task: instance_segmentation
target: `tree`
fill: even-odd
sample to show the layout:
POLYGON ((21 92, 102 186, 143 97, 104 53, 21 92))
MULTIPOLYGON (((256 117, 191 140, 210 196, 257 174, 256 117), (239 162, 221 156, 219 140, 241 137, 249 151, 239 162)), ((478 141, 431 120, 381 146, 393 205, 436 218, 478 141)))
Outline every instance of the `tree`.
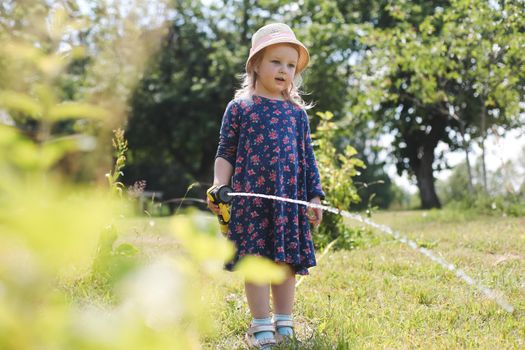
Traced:
MULTIPOLYGON (((305 76, 305 90, 312 93, 306 98, 317 105, 309 114, 329 110, 334 113, 334 121, 346 126, 347 132, 341 134, 335 145, 340 152, 345 144, 353 144, 358 136, 357 128, 368 134, 383 132, 395 134, 392 154, 400 172, 408 172, 416 177, 424 207, 438 207, 440 203, 435 191, 433 172, 448 166, 443 161, 443 154, 434 154, 438 142, 446 142, 452 150, 462 147, 468 151, 469 143, 494 124, 510 126, 513 112, 506 109, 508 99, 486 97, 486 127, 480 127, 480 109, 479 80, 468 55, 477 42, 465 44, 470 32, 462 31, 462 24, 476 6, 477 2, 453 1, 357 1, 307 1, 301 6, 289 1, 269 1, 238 0, 218 2, 204 6, 200 2, 182 1, 174 5, 170 28, 161 52, 153 62, 133 97, 133 110, 127 133, 130 138, 130 165, 126 172, 127 183, 144 178, 156 189, 163 189, 171 195, 183 193, 190 182, 210 179, 220 120, 224 107, 238 85, 236 75, 242 72, 249 45, 249 35, 268 21, 284 21, 291 24, 297 34, 310 48, 311 68, 305 76)), ((503 5, 513 20, 501 33, 510 44, 514 32, 519 33, 517 10, 507 3, 503 5)), ((515 68, 520 66, 514 43, 491 64, 497 68, 502 61, 515 68)), ((485 4, 488 10, 480 15, 483 21, 499 21, 490 11, 497 10, 485 4)), ((501 77, 522 76, 521 72, 502 71, 501 77)), ((513 80, 510 90, 516 92, 521 85, 513 80)), ((516 93, 508 95, 516 102, 516 93)), ((314 118, 312 130, 317 126, 314 118)))
POLYGON ((163 190, 168 197, 183 194, 188 185, 196 180, 210 182, 221 119, 226 103, 232 96, 237 81, 236 77, 242 66, 243 52, 237 55, 232 54, 240 47, 240 34, 233 29, 221 29, 210 17, 212 13, 191 1, 177 3, 159 54, 152 62, 134 93, 131 105, 132 109, 127 128, 127 134, 130 147, 128 168, 125 174, 125 181, 129 183, 144 179, 148 187, 155 190, 163 190))
MULTIPOLYGON (((132 111, 127 130, 130 147, 129 165, 125 173, 125 181, 129 183, 145 178, 150 188, 164 190, 169 197, 183 194, 189 184, 195 181, 209 182, 212 176, 214 155, 216 150, 221 119, 225 107, 239 84, 237 77, 243 72, 250 45, 250 36, 262 25, 272 21, 284 21, 291 24, 301 40, 316 42, 311 48, 312 60, 312 75, 306 77, 308 90, 316 91, 308 99, 320 101, 311 115, 317 111, 330 110, 341 117, 344 99, 339 97, 346 94, 346 78, 340 76, 337 64, 329 65, 330 61, 323 52, 318 52, 341 32, 335 33, 322 29, 331 36, 322 40, 310 40, 307 24, 309 13, 304 14, 299 8, 294 9, 290 1, 270 2, 245 0, 216 2, 206 6, 199 2, 181 1, 174 5, 174 13, 160 53, 152 63, 134 94, 132 101, 132 111), (327 69, 331 78, 326 80, 327 69)), ((339 35, 337 45, 343 45, 344 36, 339 35)), ((307 7, 313 11, 315 2, 308 2, 307 7)), ((331 2, 325 1, 322 8, 330 7, 331 2)), ((317 35, 317 27, 312 27, 310 32, 317 35)), ((326 46, 325 52, 332 50, 326 46)))
MULTIPOLYGON (((308 23, 306 34, 307 39, 311 44, 312 68, 307 78, 307 89, 312 91, 311 98, 318 103, 321 110, 331 110, 335 115, 334 119, 346 128, 346 133, 341 133, 339 144, 361 144, 360 138, 365 134, 369 140, 379 134, 378 129, 381 122, 376 123, 372 129, 367 122, 374 111, 373 101, 384 95, 380 89, 364 89, 363 83, 358 74, 361 67, 355 63, 364 60, 370 52, 370 46, 375 44, 370 40, 369 33, 381 32, 390 33, 401 22, 406 22, 407 26, 411 25, 418 26, 437 5, 446 6, 448 1, 415 1, 418 10, 402 18, 411 6, 403 2, 401 8, 389 1, 346 2, 342 1, 332 2, 325 1, 320 2, 308 1, 302 9, 298 23, 308 23), (355 118, 355 117, 367 115, 363 118, 355 118)), ((382 177, 371 169, 380 169, 382 164, 367 164, 369 168, 362 173, 363 182, 371 184, 382 177)), ((412 163, 418 170, 419 177, 424 183, 429 174, 424 165, 434 160, 430 158, 423 163, 416 158, 412 163)), ((363 147, 358 150, 368 153, 361 158, 371 160, 376 159, 367 147, 363 147)), ((384 195, 388 193, 388 181, 385 180, 384 195)), ((429 193, 435 193, 431 180, 429 193)), ((404 152, 397 147, 397 154, 404 152)), ((433 200, 438 200, 436 195, 433 200)))
MULTIPOLYGON (((485 140, 489 129, 495 125, 511 128, 517 126, 517 117, 520 111, 519 105, 523 96, 524 76, 522 66, 523 61, 519 47, 524 41, 521 33, 525 28, 525 22, 520 14, 523 9, 517 1, 488 3, 483 1, 456 1, 455 5, 457 10, 443 14, 443 20, 446 24, 441 35, 446 38, 449 45, 449 56, 458 66, 460 75, 448 75, 450 86, 457 85, 456 89, 452 86, 445 99, 455 118, 468 128, 471 135, 478 138, 482 153, 481 161, 484 191, 487 192, 487 172, 485 162, 485 140), (462 111, 473 106, 480 106, 469 121, 462 111)), ((432 30, 431 22, 427 29, 432 30)), ((470 173, 469 161, 467 167, 470 173)))
POLYGON ((125 10, 119 0, 110 3, 92 2, 79 4, 75 1, 40 1, 29 0, 23 1, 4 1, 0 6, 0 38, 3 44, 0 50, 0 89, 9 82, 9 88, 17 92, 28 91, 35 99, 51 104, 58 100, 77 100, 97 105, 111 111, 111 118, 64 118, 58 122, 45 124, 30 113, 9 111, 16 127, 34 139, 45 139, 50 133, 59 136, 84 134, 91 136, 90 147, 95 147, 100 152, 86 152, 70 154, 59 165, 69 175, 80 181, 106 181, 105 174, 111 163, 111 130, 123 124, 129 110, 127 105, 130 94, 141 75, 149 56, 155 53, 163 28, 163 18, 156 13, 153 17, 151 13, 164 5, 162 0, 153 4, 140 0, 128 1, 125 10), (36 81, 39 70, 53 78, 52 91, 45 91, 41 86, 49 83, 51 79, 44 79, 44 84, 36 81), (6 56, 18 55, 25 59, 17 59, 17 64, 2 70, 6 56), (36 68, 37 74, 19 74, 36 68), (31 67, 30 60, 35 62, 31 67))
POLYGON ((383 123, 386 131, 395 134, 394 153, 399 173, 405 171, 415 176, 424 208, 441 207, 434 186, 434 171, 446 167, 440 155, 433 154, 439 142, 446 142, 453 151, 462 145, 459 135, 469 134, 472 138, 484 134, 493 124, 509 128, 514 126, 519 112, 523 86, 523 58, 517 55, 517 47, 523 43, 523 21, 518 18, 519 6, 505 4, 500 7, 490 5, 483 1, 467 1, 450 1, 450 7, 444 8, 434 3, 425 9, 418 5, 403 4, 390 7, 391 14, 399 20, 392 29, 370 31, 369 36, 373 49, 368 52, 363 65, 359 67, 362 94, 358 96, 354 112, 359 115, 372 118, 383 123), (504 43, 502 49, 488 59, 479 57, 490 48, 496 48, 496 43, 504 43), (423 18, 419 23, 414 23, 414 17, 423 18), (503 23, 505 16, 515 19, 503 23))

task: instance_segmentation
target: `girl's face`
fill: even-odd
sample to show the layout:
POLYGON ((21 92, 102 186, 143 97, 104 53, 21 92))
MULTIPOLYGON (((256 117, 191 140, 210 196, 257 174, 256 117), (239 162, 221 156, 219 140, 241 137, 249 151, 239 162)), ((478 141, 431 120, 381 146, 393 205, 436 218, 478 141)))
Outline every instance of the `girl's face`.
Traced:
POLYGON ((254 69, 257 74, 257 78, 255 86, 255 94, 270 98, 279 99, 283 99, 282 91, 288 91, 295 76, 295 72, 299 56, 298 52, 292 45, 286 44, 275 44, 264 49, 263 57, 259 63, 254 69))

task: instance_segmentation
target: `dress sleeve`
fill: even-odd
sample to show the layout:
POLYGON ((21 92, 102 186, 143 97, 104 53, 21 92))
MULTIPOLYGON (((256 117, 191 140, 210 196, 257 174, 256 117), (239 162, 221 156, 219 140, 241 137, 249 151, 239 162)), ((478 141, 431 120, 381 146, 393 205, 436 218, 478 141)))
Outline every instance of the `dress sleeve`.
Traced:
POLYGON ((239 135, 239 125, 241 109, 239 105, 232 100, 228 105, 223 116, 220 132, 219 143, 215 158, 220 157, 226 160, 234 167, 236 158, 239 135))
POLYGON ((306 162, 307 191, 307 199, 308 201, 317 196, 324 200, 325 194, 322 189, 321 182, 316 159, 314 154, 310 132, 310 128, 308 118, 305 111, 304 113, 305 123, 305 140, 306 162))

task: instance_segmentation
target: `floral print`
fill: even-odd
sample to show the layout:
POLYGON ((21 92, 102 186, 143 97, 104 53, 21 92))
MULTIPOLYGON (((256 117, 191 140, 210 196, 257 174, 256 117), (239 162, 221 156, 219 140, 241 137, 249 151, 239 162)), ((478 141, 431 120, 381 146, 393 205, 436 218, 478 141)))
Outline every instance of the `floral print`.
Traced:
MULTIPOLYGON (((224 114, 221 128, 219 145, 216 156, 223 158, 233 165, 232 187, 235 191, 267 194, 308 201, 317 196, 324 198, 317 166, 311 143, 310 130, 307 115, 303 109, 288 101, 276 100, 254 95, 251 100, 234 100, 229 103, 224 114)), ((300 205, 252 197, 234 197, 232 201, 228 238, 234 242, 237 248, 235 258, 225 266, 231 270, 239 259, 246 255, 256 255, 266 257, 277 262, 283 262, 292 266, 297 274, 308 274, 308 268, 316 265, 315 257, 306 208, 300 205)))

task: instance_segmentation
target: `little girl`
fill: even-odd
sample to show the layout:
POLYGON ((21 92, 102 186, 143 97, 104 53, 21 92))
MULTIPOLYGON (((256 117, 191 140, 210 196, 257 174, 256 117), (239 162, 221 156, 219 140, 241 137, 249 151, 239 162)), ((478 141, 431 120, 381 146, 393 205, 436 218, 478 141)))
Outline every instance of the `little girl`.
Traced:
MULTIPOLYGON (((306 106, 298 91, 300 75, 309 63, 309 53, 305 46, 297 40, 293 32, 286 24, 274 23, 261 28, 252 36, 252 46, 245 67, 246 71, 242 88, 236 92, 235 97, 228 105, 224 114, 220 134, 220 139, 214 167, 214 185, 230 184, 235 191, 266 194, 308 201, 319 204, 324 195, 311 142, 306 106)), ((231 208, 231 220, 229 224, 228 238, 235 243, 237 249, 236 256, 226 267, 231 270, 236 262, 245 255, 264 256, 286 267, 289 273, 285 281, 278 285, 257 285, 245 282, 245 289, 249 306, 253 319, 246 335, 247 342, 253 347, 266 348, 294 335, 292 313, 295 289, 295 274, 308 275, 308 268, 316 265, 309 223, 319 225, 322 219, 321 209, 306 210, 304 206, 254 197, 233 197, 231 208), (270 314, 269 300, 270 288, 273 296, 273 323, 270 314)), ((208 207, 215 213, 219 213, 218 207, 208 200, 208 207)))

